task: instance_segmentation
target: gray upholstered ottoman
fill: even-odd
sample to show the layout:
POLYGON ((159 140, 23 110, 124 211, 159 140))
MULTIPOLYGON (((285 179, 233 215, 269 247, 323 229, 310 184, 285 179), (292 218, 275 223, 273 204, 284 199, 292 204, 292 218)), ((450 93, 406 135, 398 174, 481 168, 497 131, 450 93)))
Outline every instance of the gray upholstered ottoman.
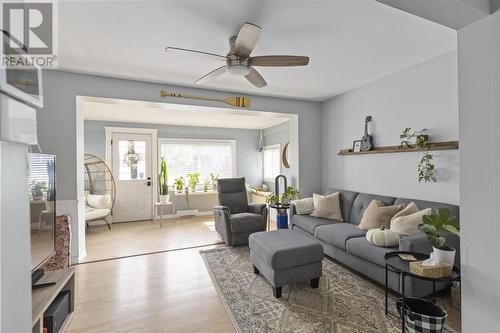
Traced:
POLYGON ((273 288, 273 293, 276 298, 281 297, 282 287, 284 285, 302 281, 310 280, 312 288, 317 288, 319 284, 319 279, 322 274, 323 247, 318 241, 292 230, 278 230, 274 231, 259 232, 251 234, 249 238, 250 258, 256 274, 261 273, 271 284, 273 288))

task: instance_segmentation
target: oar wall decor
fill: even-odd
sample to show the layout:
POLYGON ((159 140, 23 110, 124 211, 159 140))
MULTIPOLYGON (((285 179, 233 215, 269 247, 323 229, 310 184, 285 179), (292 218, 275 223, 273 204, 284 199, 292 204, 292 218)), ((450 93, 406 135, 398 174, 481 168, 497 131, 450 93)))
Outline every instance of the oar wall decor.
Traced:
POLYGON ((224 98, 211 97, 201 96, 190 95, 177 93, 168 92, 161 89, 160 94, 161 97, 172 97, 185 98, 203 100, 223 102, 223 103, 237 107, 241 107, 248 108, 250 105, 250 101, 248 98, 244 97, 232 96, 224 98))

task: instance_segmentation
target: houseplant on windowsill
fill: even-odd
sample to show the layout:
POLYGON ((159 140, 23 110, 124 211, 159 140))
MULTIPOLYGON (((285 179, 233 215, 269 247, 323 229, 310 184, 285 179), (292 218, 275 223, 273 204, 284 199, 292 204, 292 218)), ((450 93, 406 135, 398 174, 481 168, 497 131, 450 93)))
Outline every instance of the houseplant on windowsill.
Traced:
POLYGON ((46 211, 51 212, 55 211, 54 210, 55 193, 55 189, 52 185, 47 188, 45 205, 46 207, 46 211))
POLYGON ((204 192, 208 192, 208 188, 211 182, 208 178, 207 176, 205 179, 203 188, 204 192))
POLYGON ((46 182, 33 181, 30 186, 31 190, 32 200, 42 200, 44 196, 44 191, 48 190, 47 189, 47 185, 46 182))
POLYGON ((195 192, 197 187, 199 183, 200 174, 199 172, 195 172, 193 173, 187 174, 188 181, 189 187, 190 187, 192 192, 195 192))
POLYGON ((456 252, 456 249, 450 247, 444 244, 446 240, 442 231, 446 231, 453 235, 460 236, 459 227, 457 220, 451 216, 449 210, 445 208, 439 208, 436 214, 423 216, 423 223, 418 226, 419 230, 425 233, 428 239, 432 243, 434 253, 439 262, 445 262, 452 266, 453 266, 456 252))
POLYGON ((174 181, 174 186, 177 193, 182 193, 184 188, 184 181, 183 177, 179 177, 181 178, 176 178, 174 181))
POLYGON ((166 161, 164 157, 162 155, 161 159, 160 168, 160 172, 158 176, 158 182, 159 192, 160 202, 164 204, 168 202, 169 202, 170 197, 168 187, 168 177, 166 161))
POLYGON ((217 182, 219 178, 219 177, 218 173, 217 175, 213 173, 211 173, 210 172, 211 182, 213 186, 213 190, 216 191, 217 191, 217 182))

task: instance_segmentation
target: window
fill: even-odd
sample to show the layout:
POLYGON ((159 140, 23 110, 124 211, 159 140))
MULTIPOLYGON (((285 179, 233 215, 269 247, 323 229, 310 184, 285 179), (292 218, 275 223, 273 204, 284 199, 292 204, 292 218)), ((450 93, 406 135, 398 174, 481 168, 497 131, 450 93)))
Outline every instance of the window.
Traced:
POLYGON ((263 154, 263 168, 264 180, 270 182, 274 182, 276 176, 278 176, 281 172, 280 147, 279 143, 278 145, 273 145, 264 147, 263 154))
POLYGON ((230 178, 234 176, 234 141, 189 140, 183 139, 164 139, 160 141, 160 157, 166 157, 169 185, 173 185, 175 179, 181 177, 187 182, 186 175, 190 173, 200 172, 200 182, 199 187, 202 187, 205 180, 210 180, 210 172, 220 176, 218 178, 230 178))

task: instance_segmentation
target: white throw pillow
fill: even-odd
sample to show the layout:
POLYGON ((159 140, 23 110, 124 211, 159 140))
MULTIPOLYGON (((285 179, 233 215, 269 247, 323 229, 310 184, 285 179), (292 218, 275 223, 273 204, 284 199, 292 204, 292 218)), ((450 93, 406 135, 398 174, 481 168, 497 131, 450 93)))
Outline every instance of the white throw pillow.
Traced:
POLYGON ((392 247, 398 245, 399 243, 400 236, 396 233, 390 230, 386 229, 382 227, 382 228, 371 229, 366 232, 366 238, 368 242, 377 246, 384 247, 392 247))
POLYGON ((316 217, 335 220, 343 223, 343 219, 340 207, 340 197, 338 192, 331 194, 326 196, 314 193, 313 196, 313 200, 314 210, 311 215, 316 217))
POLYGON ((423 215, 432 215, 432 209, 428 208, 423 210, 419 210, 415 203, 411 202, 409 205, 395 215, 391 220, 390 226, 390 230, 397 233, 402 236, 408 236, 416 234, 420 232, 418 229, 418 225, 423 223, 423 215))
POLYGON ((295 207, 296 213, 300 215, 309 214, 314 211, 314 201, 312 197, 296 200, 294 200, 291 202, 295 207))
POLYGON ((98 209, 111 209, 112 204, 111 197, 107 194, 102 195, 98 195, 88 194, 86 197, 87 202, 88 206, 98 209))

